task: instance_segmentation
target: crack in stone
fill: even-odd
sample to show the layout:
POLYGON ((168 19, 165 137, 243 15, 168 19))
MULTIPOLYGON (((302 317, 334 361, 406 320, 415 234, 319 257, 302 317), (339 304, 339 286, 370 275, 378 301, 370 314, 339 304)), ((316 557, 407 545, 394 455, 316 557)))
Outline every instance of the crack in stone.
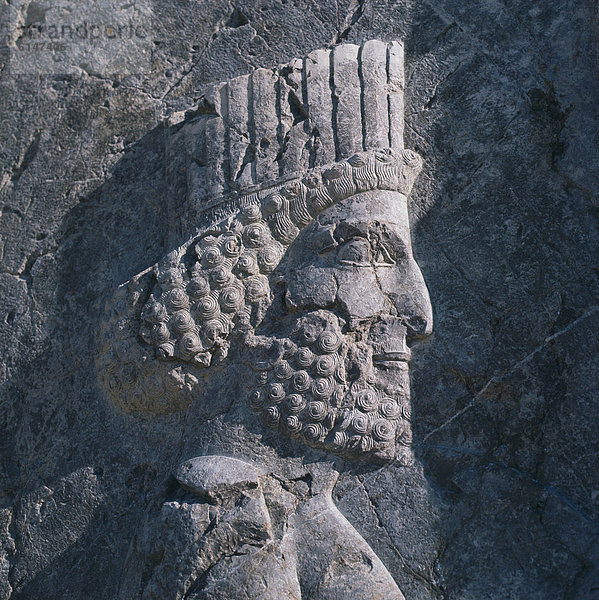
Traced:
POLYGON ((430 237, 434 243, 439 249, 447 261, 460 275, 474 294, 484 306, 490 307, 494 307, 494 304, 489 300, 483 297, 481 293, 476 289, 473 282, 468 277, 462 268, 453 261, 449 254, 437 239, 437 238, 426 225, 422 225, 426 232, 430 237))
POLYGON ((430 105, 435 102, 438 88, 456 73, 464 63, 466 59, 461 59, 458 63, 456 67, 440 79, 435 85, 431 95, 428 100, 424 103, 423 108, 425 110, 430 110, 430 105))
POLYGON ((17 547, 16 538, 18 534, 15 518, 15 499, 13 499, 13 506, 9 507, 9 513, 7 526, 7 530, 9 546, 5 556, 8 563, 8 573, 7 577, 9 588, 9 594, 6 600, 10 600, 10 597, 15 590, 16 586, 15 580, 16 578, 15 569, 16 571, 17 547))
MULTIPOLYGON (((579 271, 578 265, 571 260, 567 252, 565 254, 558 238, 555 242, 550 236, 542 236, 536 225, 531 220, 532 228, 537 234, 538 242, 544 244, 558 255, 576 276, 578 282, 585 291, 588 292, 588 299, 595 302, 599 299, 595 293, 591 290, 586 282, 586 278, 584 274, 579 271)), ((527 207, 520 199, 511 185, 507 185, 507 189, 515 203, 517 203, 521 210, 524 216, 528 216, 527 207)), ((537 210, 533 214, 542 215, 537 210)))
POLYGON ((565 504, 580 516, 589 522, 588 525, 599 532, 599 524, 597 523, 570 499, 568 497, 560 488, 545 482, 537 478, 533 475, 525 471, 504 463, 489 462, 487 466, 509 470, 519 475, 529 481, 541 487, 565 504))
POLYGON ((473 182, 472 180, 474 176, 482 167, 486 166, 489 159, 498 146, 506 137, 512 124, 521 113, 520 109, 510 119, 506 125, 502 134, 491 146, 488 152, 486 152, 483 158, 480 162, 468 176, 468 182, 462 187, 457 190, 455 196, 458 200, 462 194, 471 186, 473 182))
POLYGON ((431 592, 444 594, 437 586, 433 580, 428 578, 424 575, 413 568, 399 550, 396 546, 382 521, 379 513, 375 504, 370 497, 366 484, 367 478, 362 481, 359 477, 358 480, 368 500, 368 502, 377 520, 377 525, 384 533, 390 546, 399 558, 403 566, 413 577, 426 585, 431 592))
MULTIPOLYGON (((334 46, 339 44, 346 40, 353 27, 361 18, 363 16, 366 5, 366 0, 352 0, 348 8, 348 12, 342 24, 338 24, 338 32, 334 42, 330 45, 334 46)), ((337 0, 336 4, 338 13, 339 4, 337 0)))
POLYGON ((435 566, 440 565, 445 557, 446 554, 454 540, 475 517, 479 513, 480 507, 480 495, 477 495, 470 513, 462 519, 458 526, 452 533, 452 535, 447 537, 435 560, 435 566))
POLYGON ((504 380, 510 376, 519 368, 531 360, 537 354, 562 335, 566 333, 576 326, 582 321, 593 315, 599 311, 599 306, 595 306, 576 319, 559 331, 545 339, 543 343, 536 348, 502 374, 492 377, 475 395, 469 403, 448 419, 442 424, 431 431, 422 439, 422 445, 435 434, 444 429, 463 414, 471 409, 491 386, 504 380))
POLYGON ((187 77, 195 68, 204 56, 218 33, 225 25, 230 16, 228 15, 220 19, 215 25, 212 31, 208 37, 208 39, 203 49, 199 53, 196 59, 192 61, 188 69, 184 70, 182 74, 167 90, 159 99, 164 100, 178 87, 182 84, 187 77))

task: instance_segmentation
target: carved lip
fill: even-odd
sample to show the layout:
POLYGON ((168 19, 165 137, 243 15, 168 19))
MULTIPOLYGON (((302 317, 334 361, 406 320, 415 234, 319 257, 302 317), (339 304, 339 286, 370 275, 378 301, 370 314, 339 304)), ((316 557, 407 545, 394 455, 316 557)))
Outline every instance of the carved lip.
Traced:
POLYGON ((404 350, 406 351, 401 351, 387 352, 379 354, 375 354, 373 357, 373 362, 375 365, 388 366, 400 366, 401 363, 408 363, 411 357, 411 353, 409 349, 404 350))

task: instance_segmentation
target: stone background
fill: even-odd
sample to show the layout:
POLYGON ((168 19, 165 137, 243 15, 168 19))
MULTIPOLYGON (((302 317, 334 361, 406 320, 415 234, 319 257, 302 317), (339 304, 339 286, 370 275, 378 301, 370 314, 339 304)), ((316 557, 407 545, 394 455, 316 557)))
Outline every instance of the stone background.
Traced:
POLYGON ((335 495, 338 506, 372 546, 410 600, 599 599, 599 378, 599 244, 597 195, 599 171, 598 8, 593 0, 473 0, 375 0, 251 0, 237 6, 221 1, 160 0, 154 7, 152 63, 147 73, 126 77, 13 75, 2 53, 0 81, 0 342, 1 348, 0 599, 131 598, 128 574, 135 569, 135 548, 145 513, 162 500, 184 444, 185 414, 147 419, 120 414, 102 397, 93 368, 94 336, 105 299, 122 282, 159 259, 167 250, 164 119, 195 105, 206 83, 281 63, 336 42, 404 39, 407 59, 406 145, 422 154, 426 164, 412 194, 414 250, 428 285, 435 314, 435 334, 415 348, 412 365, 414 434, 418 464, 412 469, 389 467, 341 476, 335 495))

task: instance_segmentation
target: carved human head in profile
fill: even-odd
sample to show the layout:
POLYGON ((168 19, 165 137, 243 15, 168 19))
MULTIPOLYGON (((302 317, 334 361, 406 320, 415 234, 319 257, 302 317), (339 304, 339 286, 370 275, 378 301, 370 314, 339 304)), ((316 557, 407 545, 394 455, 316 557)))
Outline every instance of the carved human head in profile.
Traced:
POLYGON ((432 311, 424 278, 412 255, 407 198, 423 163, 417 153, 404 149, 399 133, 403 111, 403 79, 396 74, 400 46, 370 41, 361 48, 347 44, 324 56, 317 53, 305 63, 230 81, 214 95, 213 114, 188 126, 196 138, 204 138, 204 158, 197 183, 206 199, 224 181, 222 201, 203 204, 200 226, 188 241, 124 287, 119 301, 109 303, 110 323, 117 322, 117 335, 106 325, 99 362, 101 383, 115 402, 127 409, 160 411, 183 408, 201 392, 202 376, 227 358, 231 344, 240 344, 251 375, 246 379, 247 402, 267 426, 311 446, 345 456, 388 461, 410 443, 409 340, 426 336, 432 330, 432 311), (235 146, 235 119, 243 102, 234 102, 236 93, 248 102, 248 89, 267 100, 272 89, 277 99, 273 126, 254 104, 252 119, 243 114, 242 121, 252 124, 253 161, 240 161, 241 149, 235 146), (281 140, 282 88, 290 110, 303 102, 304 119, 292 118, 277 157, 269 154, 266 128, 274 129, 273 138, 281 140), (330 68, 343 82, 333 89, 327 118, 323 84, 331 85, 330 68), (228 153, 227 160, 208 164, 220 137, 228 153), (347 81, 362 71, 362 90, 347 92, 347 81), (358 120, 351 112, 352 101, 360 107, 358 120), (298 99, 299 90, 307 90, 307 98, 298 99), (375 90, 364 87, 370 76, 375 90))

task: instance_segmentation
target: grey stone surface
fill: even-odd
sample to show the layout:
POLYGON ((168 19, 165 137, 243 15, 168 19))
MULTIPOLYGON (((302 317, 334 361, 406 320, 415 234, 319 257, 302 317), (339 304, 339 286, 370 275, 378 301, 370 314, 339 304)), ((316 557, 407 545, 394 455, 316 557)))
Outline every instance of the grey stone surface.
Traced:
MULTIPOLYGON (((264 475, 247 486, 247 481, 234 482, 231 476, 227 484, 220 482, 209 490, 202 490, 204 499, 187 497, 165 503, 156 522, 149 521, 147 528, 151 531, 147 553, 158 563, 142 595, 143 599, 191 598, 206 599, 251 598, 259 599, 312 598, 334 599, 349 596, 359 599, 403 600, 403 596, 381 561, 333 503, 331 493, 338 474, 320 465, 309 465, 301 477, 286 479, 264 475)), ((219 455, 194 459, 197 470, 225 470, 245 478, 242 469, 254 469, 247 463, 219 455)))
MULTIPOLYGON (((595 2, 348 2, 165 2, 153 4, 151 68, 134 75, 97 75, 80 68, 76 75, 11 73, 6 53, 1 53, 0 252, 1 411, 0 594, 5 598, 142 598, 191 591, 189 597, 236 597, 237 590, 267 598, 246 573, 262 571, 275 597, 320 597, 306 571, 324 569, 320 551, 301 551, 297 562, 281 560, 281 526, 311 498, 324 498, 331 514, 322 527, 338 519, 347 524, 339 543, 363 541, 407 599, 591 599, 597 596, 599 483, 598 466, 598 234, 597 230, 598 14, 595 2), (347 459, 281 436, 246 407, 247 366, 232 373, 224 367, 242 357, 234 351, 202 381, 201 397, 185 368, 172 374, 173 401, 144 414, 146 396, 132 398, 124 411, 109 400, 96 378, 97 336, 115 289, 189 241, 197 212, 187 204, 189 180, 172 132, 185 111, 200 105, 208 111, 215 83, 250 74, 259 81, 275 66, 342 42, 357 44, 372 40, 405 42, 405 144, 424 159, 409 201, 413 252, 427 285, 434 314, 434 333, 410 349, 412 459, 380 465, 347 459), (216 455, 234 456, 266 471, 258 488, 242 486, 218 505, 182 489, 172 475, 183 460, 216 455), (209 554, 193 551, 212 521, 214 568, 196 564, 209 554), (329 497, 313 486, 340 473, 329 497), (205 575, 194 588, 186 580, 203 567, 205 575), (244 495, 245 511, 233 506, 244 495)), ((326 304, 335 292, 334 283, 314 285, 313 304, 326 304)), ((349 88, 335 103, 337 120, 354 101, 349 88)), ((245 162, 242 136, 234 142, 237 170, 245 162)), ((288 281, 296 268, 305 267, 307 282, 311 264, 286 264, 288 281)), ((351 147, 358 134, 349 126, 341 143, 351 147)), ((290 148, 306 143, 297 127, 290 148)), ((299 114, 285 113, 290 132, 299 114)), ((290 87, 300 73, 300 65, 288 75, 290 87)), ((343 304, 353 304, 350 285, 343 304)))

